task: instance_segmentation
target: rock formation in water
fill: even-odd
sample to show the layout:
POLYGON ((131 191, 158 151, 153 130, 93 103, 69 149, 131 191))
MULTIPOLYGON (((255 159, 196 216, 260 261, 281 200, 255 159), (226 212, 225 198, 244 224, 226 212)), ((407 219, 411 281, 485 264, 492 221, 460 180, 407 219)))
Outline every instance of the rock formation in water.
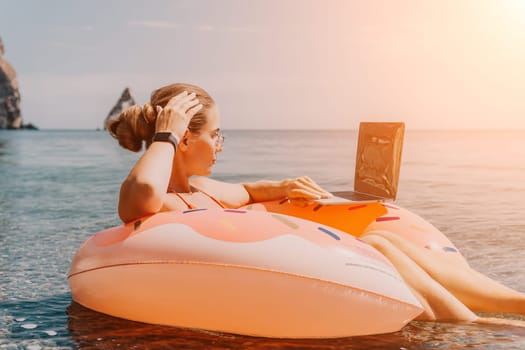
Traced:
POLYGON ((9 62, 4 57, 4 46, 0 37, 0 129, 16 129, 29 126, 22 125, 22 118, 20 108, 20 96, 18 84, 15 71, 9 62))
POLYGON ((132 96, 128 87, 126 87, 122 93, 119 99, 109 113, 104 122, 104 130, 106 130, 106 126, 108 121, 111 119, 116 117, 123 111, 127 108, 137 103, 135 101, 132 96))

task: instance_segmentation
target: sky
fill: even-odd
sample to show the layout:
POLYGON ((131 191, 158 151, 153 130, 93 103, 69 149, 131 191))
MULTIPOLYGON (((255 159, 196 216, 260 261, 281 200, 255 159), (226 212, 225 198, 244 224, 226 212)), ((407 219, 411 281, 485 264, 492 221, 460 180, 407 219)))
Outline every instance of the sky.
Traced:
POLYGON ((23 119, 42 128, 93 129, 99 127, 124 88, 128 86, 138 103, 145 103, 154 89, 175 82, 198 84, 210 93, 218 103, 224 129, 357 129, 360 121, 404 121, 409 129, 525 129, 525 0, 267 0, 122 0, 60 1, 0 0, 0 34, 5 46, 5 58, 15 67, 21 91, 23 119))

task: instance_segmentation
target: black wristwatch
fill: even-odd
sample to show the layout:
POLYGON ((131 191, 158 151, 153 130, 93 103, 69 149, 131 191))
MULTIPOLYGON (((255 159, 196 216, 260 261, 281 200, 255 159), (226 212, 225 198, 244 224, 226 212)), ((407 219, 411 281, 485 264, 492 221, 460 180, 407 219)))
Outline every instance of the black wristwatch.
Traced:
POLYGON ((179 142, 177 138, 173 133, 169 132, 157 132, 153 137, 152 142, 158 142, 156 141, 163 142, 167 142, 171 143, 174 147, 175 151, 179 142))

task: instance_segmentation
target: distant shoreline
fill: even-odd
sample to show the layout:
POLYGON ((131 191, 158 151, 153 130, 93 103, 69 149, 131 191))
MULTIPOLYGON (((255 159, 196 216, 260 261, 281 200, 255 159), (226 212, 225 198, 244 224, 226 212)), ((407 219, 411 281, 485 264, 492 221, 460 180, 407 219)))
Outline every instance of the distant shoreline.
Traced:
POLYGON ((13 131, 22 130, 40 130, 38 127, 31 123, 27 123, 29 124, 23 124, 18 128, 0 128, 0 130, 15 130, 13 131))

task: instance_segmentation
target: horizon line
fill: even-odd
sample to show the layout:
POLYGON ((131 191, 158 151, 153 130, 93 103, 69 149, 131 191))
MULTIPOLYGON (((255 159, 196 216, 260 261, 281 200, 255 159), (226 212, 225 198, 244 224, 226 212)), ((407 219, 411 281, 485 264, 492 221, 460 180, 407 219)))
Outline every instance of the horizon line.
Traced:
MULTIPOLYGON (((225 131, 275 131, 279 132, 284 131, 299 131, 303 132, 314 131, 359 131, 359 128, 349 128, 345 129, 339 128, 335 129, 317 128, 319 129, 312 128, 304 129, 282 128, 224 128, 225 131)), ((405 128, 405 131, 438 131, 442 132, 449 131, 455 132, 460 131, 479 131, 477 132, 486 131, 513 131, 517 132, 521 131, 525 131, 525 128, 499 128, 495 129, 489 128, 405 128)), ((104 129, 99 127, 93 128, 42 128, 38 127, 38 129, 27 129, 23 128, 17 129, 0 129, 0 131, 19 131, 23 130, 28 131, 105 131, 104 129)))

